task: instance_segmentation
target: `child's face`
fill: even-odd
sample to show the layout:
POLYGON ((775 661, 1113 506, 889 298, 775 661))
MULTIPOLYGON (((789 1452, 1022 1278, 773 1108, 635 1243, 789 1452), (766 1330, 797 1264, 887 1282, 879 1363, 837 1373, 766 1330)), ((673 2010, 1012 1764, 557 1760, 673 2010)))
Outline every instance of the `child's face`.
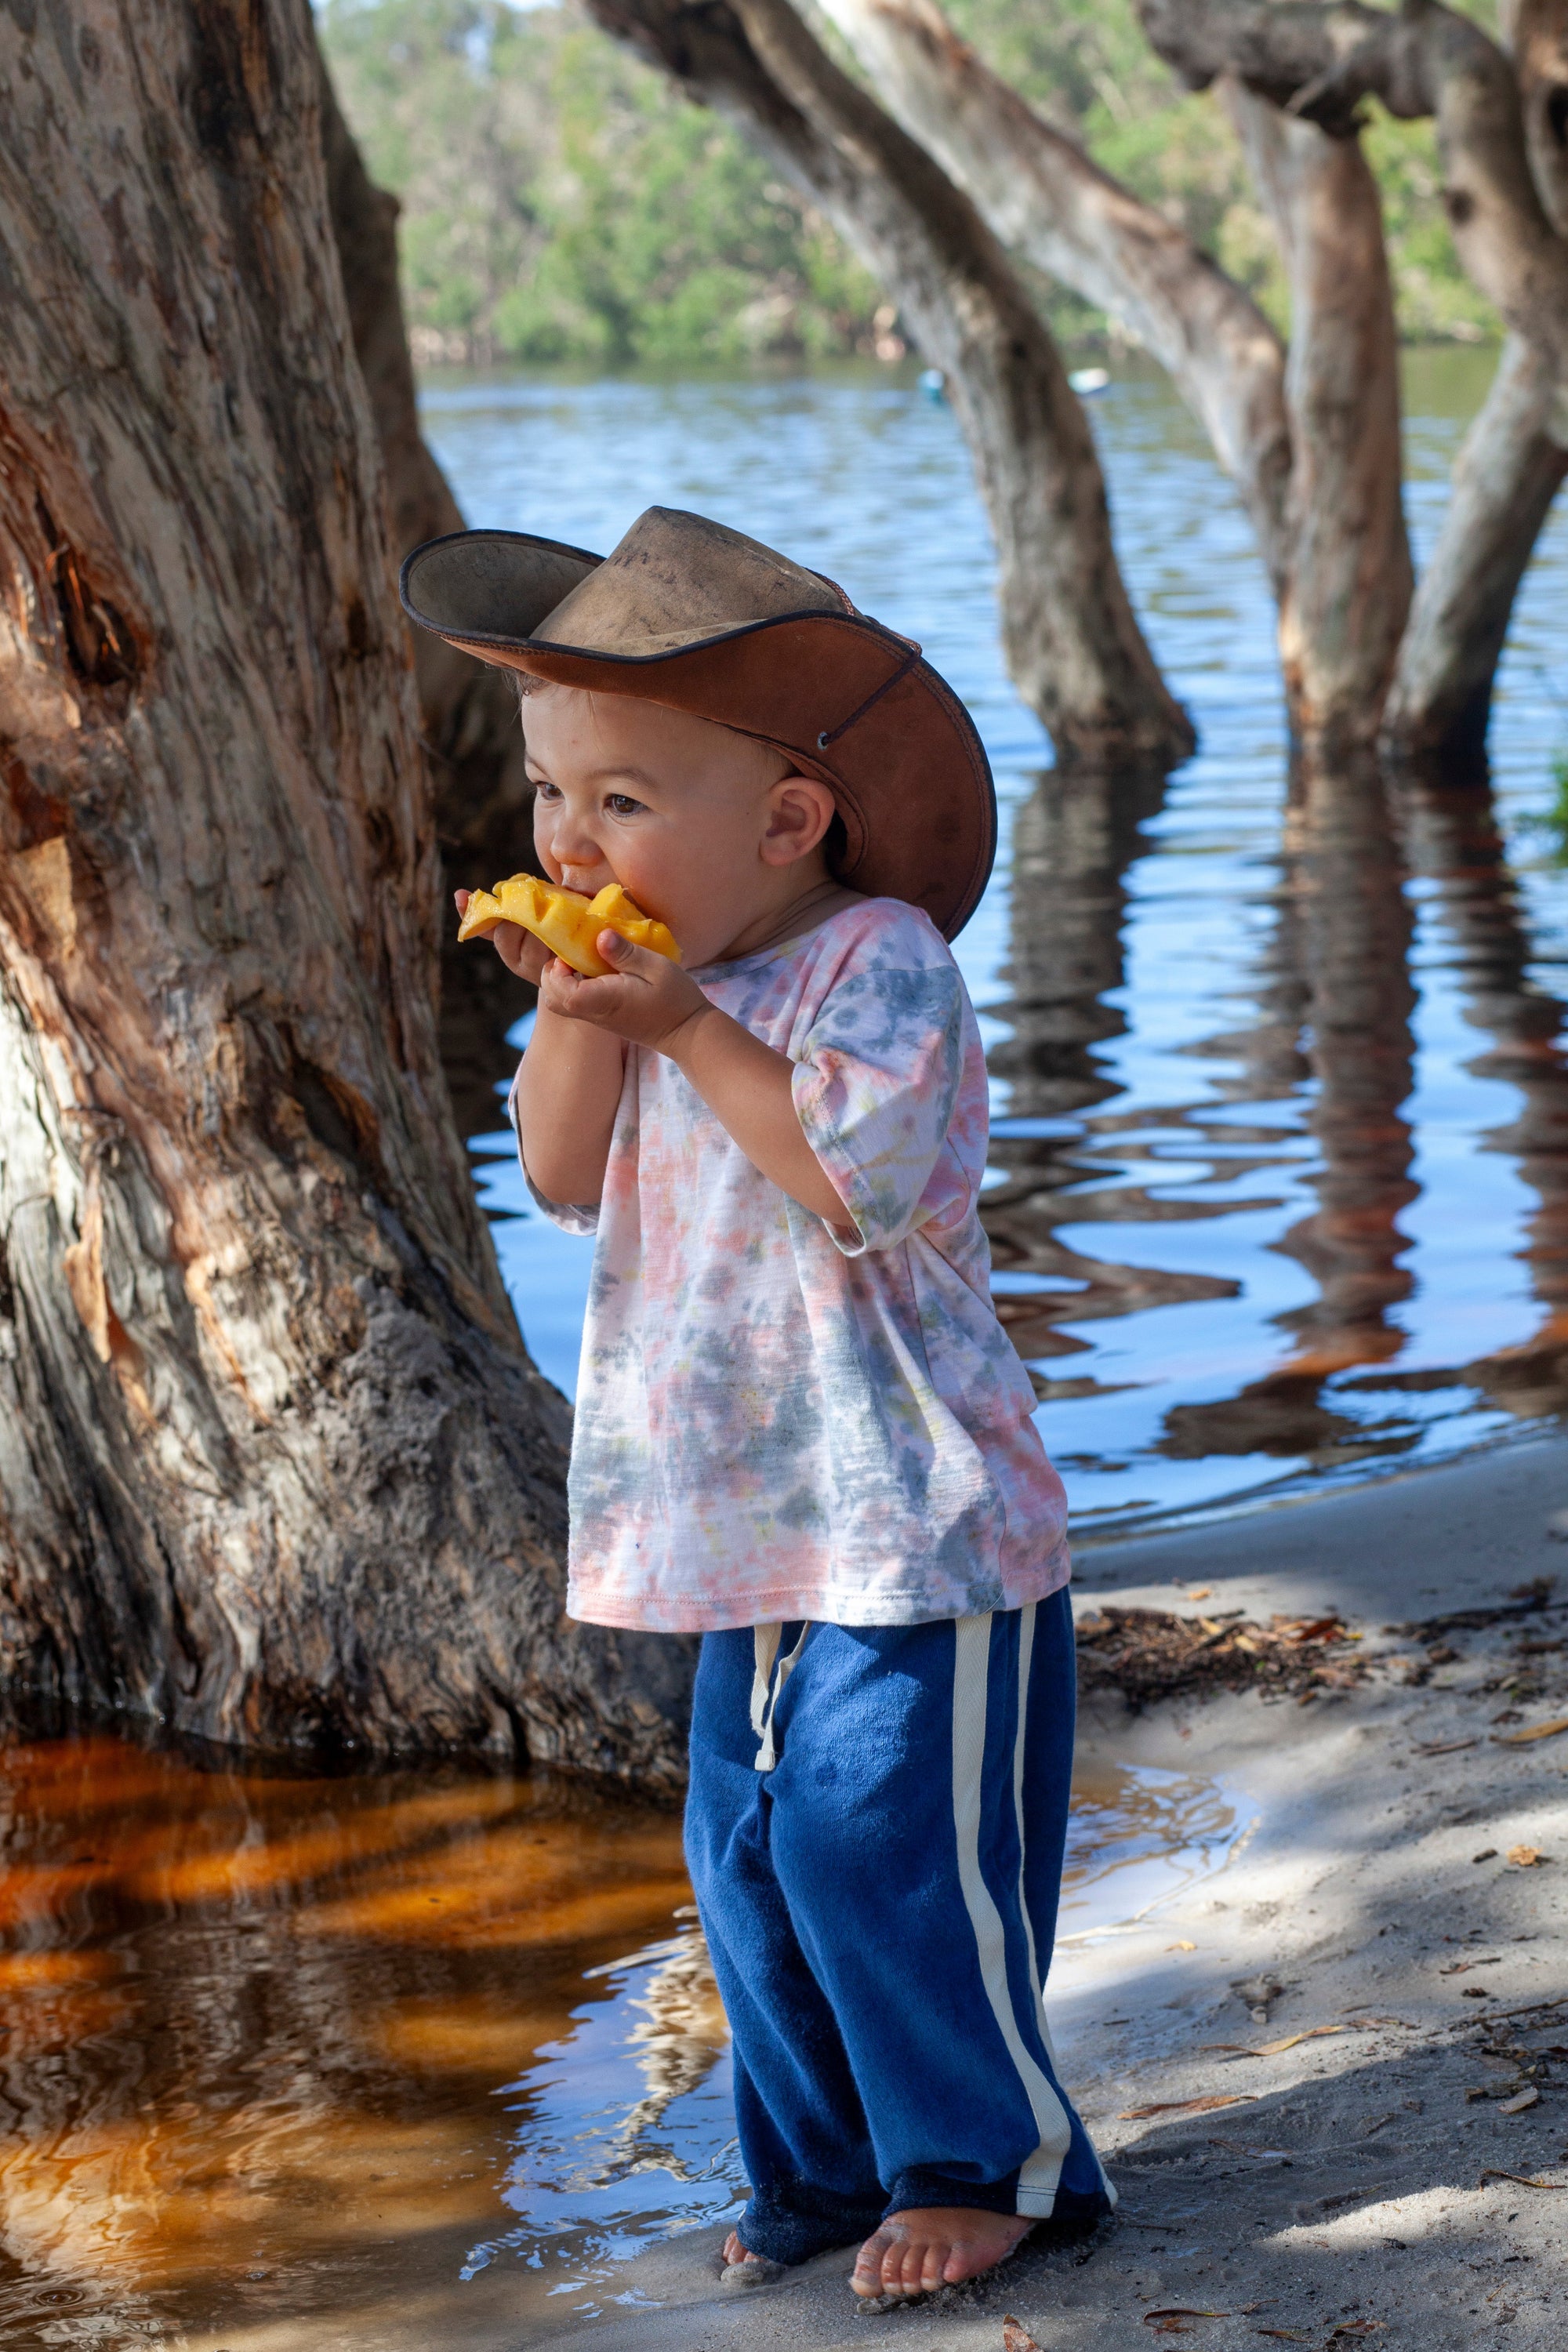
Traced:
POLYGON ((783 755, 713 722, 635 698, 551 686, 525 696, 522 706, 529 776, 536 787, 533 837, 550 878, 589 895, 619 881, 641 908, 673 930, 688 967, 718 960, 757 922, 786 908, 826 872, 821 844, 835 810, 827 787, 790 771, 783 755))

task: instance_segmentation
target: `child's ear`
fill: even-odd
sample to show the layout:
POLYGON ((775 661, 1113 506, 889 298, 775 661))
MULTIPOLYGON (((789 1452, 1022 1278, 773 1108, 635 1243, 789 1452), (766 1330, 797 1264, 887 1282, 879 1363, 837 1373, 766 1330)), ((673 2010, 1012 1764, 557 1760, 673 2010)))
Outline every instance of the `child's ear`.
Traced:
POLYGON ((763 862, 779 867, 790 865, 811 854, 823 841, 837 812, 831 790, 816 779, 792 772, 770 787, 766 821, 760 847, 763 862))

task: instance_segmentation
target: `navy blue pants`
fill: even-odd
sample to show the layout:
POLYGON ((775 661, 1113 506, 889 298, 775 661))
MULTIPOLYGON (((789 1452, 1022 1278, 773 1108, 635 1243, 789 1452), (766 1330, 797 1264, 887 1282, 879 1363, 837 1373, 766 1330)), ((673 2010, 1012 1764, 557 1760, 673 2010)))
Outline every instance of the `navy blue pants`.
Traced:
POLYGON ((953 2205, 1043 2218, 1091 2219, 1111 2196, 1092 2145, 1058 2082, 1040 1993, 1053 1943, 1068 1807, 1075 1690, 1070 1610, 1066 1591, 1022 1610, 900 1628, 789 1624, 705 1635, 695 1691, 686 1843, 690 1873, 732 2035, 739 2143, 753 2193, 739 2233, 750 2251, 792 2264, 869 2232, 889 2211, 953 2205))

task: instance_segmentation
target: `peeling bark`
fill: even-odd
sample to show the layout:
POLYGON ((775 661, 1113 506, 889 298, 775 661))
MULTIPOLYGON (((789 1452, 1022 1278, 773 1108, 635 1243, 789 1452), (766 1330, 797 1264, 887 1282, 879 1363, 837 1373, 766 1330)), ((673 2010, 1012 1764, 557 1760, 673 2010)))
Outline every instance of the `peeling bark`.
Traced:
POLYGON ((826 12, 848 41, 881 98, 908 132, 921 142, 972 200, 1005 246, 1125 323, 1166 371, 1208 434, 1219 462, 1241 490, 1277 593, 1282 590, 1289 563, 1287 498, 1291 441, 1284 401, 1285 354, 1280 339, 1252 300, 1176 226, 1104 173, 1074 141, 1045 121, 961 39, 931 0, 823 0, 826 12))
POLYGON ((928 361, 940 370, 969 443, 998 550, 1004 645, 1016 683, 1049 728, 1060 757, 1102 764, 1146 761, 1167 767, 1193 748, 1191 724, 1164 688, 1127 599, 1113 553, 1104 484, 1089 428, 1048 334, 994 236, 931 158, 836 66, 785 0, 727 0, 696 8, 675 0, 589 0, 596 22, 672 75, 692 97, 725 111, 832 220, 893 296, 928 361))
POLYGON ((565 1407, 523 1353, 455 1131, 437 1056, 433 997, 439 881, 403 623, 393 596, 381 472, 328 219, 316 56, 304 0, 152 0, 132 18, 103 3, 66 18, 0 14, 8 137, 0 154, 0 266, 8 329, 0 356, 0 1685, 8 1710, 120 1708, 222 1743, 381 1752, 488 1748, 672 1782, 688 1652, 571 1626, 562 1615, 565 1407))

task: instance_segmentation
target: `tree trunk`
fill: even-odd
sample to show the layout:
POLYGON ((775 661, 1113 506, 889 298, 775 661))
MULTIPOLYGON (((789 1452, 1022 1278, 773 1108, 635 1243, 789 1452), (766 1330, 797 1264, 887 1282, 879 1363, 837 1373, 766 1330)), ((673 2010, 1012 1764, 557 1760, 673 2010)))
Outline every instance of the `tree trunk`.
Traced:
MULTIPOLYGON (((379 440, 386 484, 390 555, 394 571, 414 545, 462 528, 465 518, 421 432, 398 275, 397 199, 373 184, 336 100, 324 58, 318 51, 329 213, 342 268, 353 338, 379 440)), ((409 625, 426 751, 434 774, 436 826, 448 887, 482 887, 531 862, 532 788, 528 782, 514 683, 510 674, 462 654, 434 634, 409 625)), ((440 1051, 461 1134, 494 1129, 498 1118, 496 1087, 516 1061, 505 1044, 508 1030, 534 1002, 534 992, 492 957, 463 950, 449 922, 441 926, 440 1051)))
POLYGON ((1124 322, 1167 372, 1210 437, 1219 462, 1242 492, 1277 593, 1282 593, 1289 561, 1287 505, 1291 439, 1284 401, 1285 354, 1280 340, 1256 305, 1180 228, 1100 170, 1077 143, 1042 119, 960 38, 932 0, 823 0, 827 14, 849 42, 873 85, 904 129, 934 154, 1007 248, 1124 322))
POLYGON ((439 884, 404 628, 391 593, 382 478, 327 215, 317 64, 305 0, 152 0, 131 16, 98 0, 68 20, 17 8, 0 17, 0 75, 11 106, 0 163, 0 256, 8 327, 0 370, 0 1670, 10 1707, 128 1709, 215 1740, 263 1748, 490 1748, 672 1781, 687 1652, 569 1625, 561 1612, 566 1410, 522 1351, 454 1129, 437 1056, 433 998, 439 884))
POLYGON ((1273 218, 1291 289, 1292 330, 1285 386, 1293 454, 1288 504, 1289 567, 1280 605, 1279 635, 1289 709, 1313 768, 1336 768, 1355 745, 1373 739, 1410 606, 1412 567, 1404 518, 1397 341, 1378 188, 1356 142, 1331 140, 1313 125, 1293 121, 1231 82, 1226 89, 1256 184, 1273 218))
POLYGON ((1399 760, 1436 760, 1461 776, 1483 756, 1495 677, 1518 586, 1568 465, 1561 425, 1562 402, 1553 364, 1541 352, 1510 334, 1505 343, 1493 384, 1459 451, 1443 526, 1420 583, 1383 722, 1383 746, 1399 760))
POLYGON ((1125 596, 1111 543, 1105 488, 1091 434, 1047 332, 994 237, 931 159, 835 65, 784 0, 721 0, 698 11, 672 0, 588 0, 596 21, 675 77, 691 96, 728 112, 836 224, 897 301, 927 360, 940 370, 969 444, 997 544, 1004 645, 1016 683, 1047 724, 1064 761, 1171 764, 1193 748, 1192 727, 1164 688, 1125 596))
POLYGON ((1538 196, 1559 237, 1568 237, 1568 0, 1521 0, 1500 11, 1520 88, 1529 157, 1538 196))
POLYGON ((1394 687, 1385 740, 1394 751, 1445 748, 1449 756, 1469 757, 1485 716, 1511 597, 1555 488, 1553 445, 1568 442, 1568 240, 1558 233, 1563 184, 1553 155, 1559 127, 1568 136, 1568 100, 1559 99, 1554 57, 1565 13, 1561 3, 1515 12, 1528 54, 1521 63, 1533 107, 1528 147, 1521 87, 1510 60, 1476 24, 1431 0, 1393 13, 1351 1, 1277 7, 1263 0, 1138 0, 1152 44, 1193 89, 1231 74, 1263 99, 1346 142, 1354 139, 1363 100, 1374 96, 1399 118, 1434 117, 1445 180, 1444 201, 1459 260, 1536 364, 1510 352, 1467 446, 1454 505, 1394 687))
POLYGON ((1356 148, 1285 119, 1233 85, 1230 94, 1256 178, 1279 230, 1291 279, 1294 331, 1288 368, 1279 340, 1251 301, 1174 226, 1131 196, 1005 87, 953 33, 931 0, 826 0, 830 13, 906 127, 939 156, 1003 240, 1044 271, 1130 321, 1206 427, 1219 461, 1242 489, 1280 608, 1281 656, 1293 728, 1325 759, 1373 734, 1409 603, 1412 573, 1401 509, 1395 336, 1377 188, 1356 148))

